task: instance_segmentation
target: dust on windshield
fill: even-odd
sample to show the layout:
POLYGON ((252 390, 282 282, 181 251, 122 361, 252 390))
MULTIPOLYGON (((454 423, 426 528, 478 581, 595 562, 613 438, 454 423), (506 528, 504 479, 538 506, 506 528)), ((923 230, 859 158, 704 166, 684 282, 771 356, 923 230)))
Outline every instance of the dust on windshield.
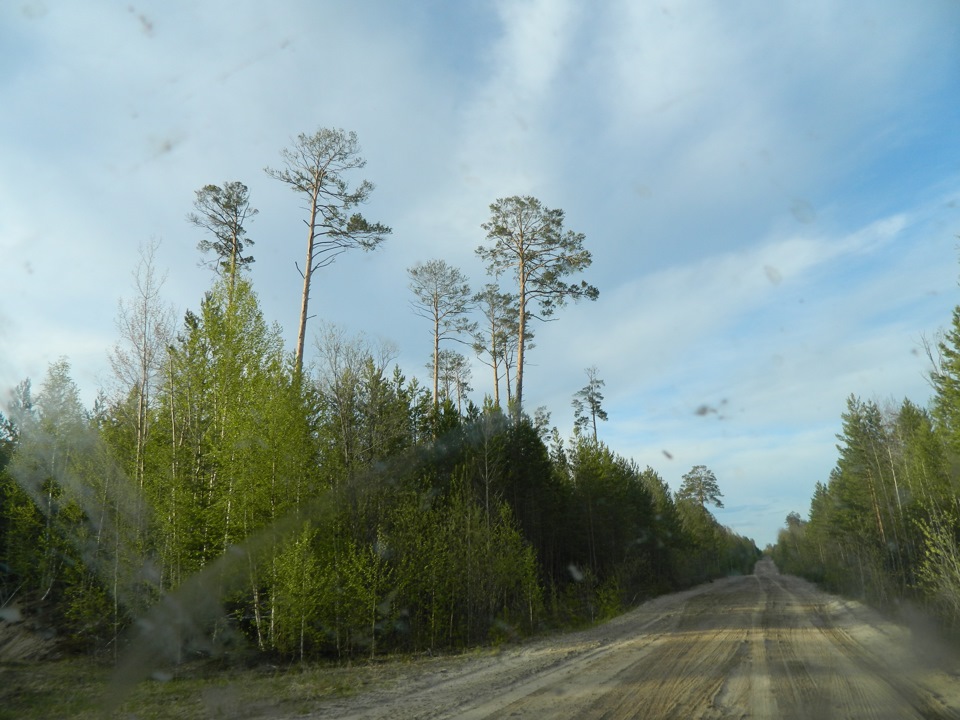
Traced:
MULTIPOLYGON (((768 571, 752 585, 786 607, 820 603, 794 576, 888 612, 908 612, 916 627, 955 627, 960 605, 956 572, 956 244, 960 215, 956 128, 960 10, 952 3, 697 8, 683 3, 584 5, 572 2, 280 4, 65 7, 35 0, 0 9, 1 187, 0 333, 0 663, 17 678, 4 698, 22 714, 133 712, 152 686, 202 693, 219 671, 298 667, 332 698, 375 680, 331 679, 346 666, 502 647, 598 625, 648 601, 750 575, 764 552, 790 580, 768 571), (80 661, 74 705, 54 710, 67 664, 80 661), (28 681, 21 664, 49 669, 28 681)), ((856 610, 830 606, 820 624, 879 623, 856 610)), ((764 608, 746 585, 716 585, 723 601, 764 608)), ((787 634, 770 667, 798 662, 787 634)), ((798 685, 783 706, 811 707, 812 695, 798 685)), ((893 688, 910 706, 932 707, 920 691, 893 688)), ((739 702, 733 669, 716 697, 739 702)))

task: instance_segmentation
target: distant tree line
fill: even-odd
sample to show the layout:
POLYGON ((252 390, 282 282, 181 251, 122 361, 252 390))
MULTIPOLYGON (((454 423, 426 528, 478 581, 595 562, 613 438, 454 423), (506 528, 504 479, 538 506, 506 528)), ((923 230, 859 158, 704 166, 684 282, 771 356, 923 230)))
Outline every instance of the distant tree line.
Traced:
POLYGON ((883 405, 851 395, 841 416, 837 463, 827 480, 816 485, 807 519, 792 511, 771 552, 781 570, 802 575, 834 591, 860 597, 884 607, 897 608, 904 600, 920 603, 951 627, 960 624, 960 305, 954 310, 951 328, 935 342, 924 342, 931 365, 929 379, 934 393, 927 409, 905 399, 898 405, 883 405))
POLYGON ((65 359, 52 364, 37 391, 27 379, 13 390, 0 425, 0 601, 46 613, 77 648, 119 654, 135 618, 164 617, 150 627, 167 661, 223 651, 239 638, 258 651, 299 659, 457 648, 605 618, 642 599, 721 575, 749 572, 758 554, 752 542, 719 525, 706 507, 722 497, 714 473, 697 465, 674 495, 658 474, 616 454, 597 438, 597 420, 605 420, 598 370, 590 368, 588 385, 573 396, 578 422, 567 444, 540 409, 532 420, 522 407, 524 356, 532 346, 529 321, 550 314, 568 299, 597 298, 597 289, 565 280, 591 264, 581 235, 562 230, 563 212, 545 209, 535 198, 507 198, 494 203, 484 250, 493 280, 511 272, 517 291, 492 283, 472 294, 462 273, 439 260, 409 269, 414 311, 432 323, 431 381, 425 386, 393 365, 394 350, 325 324, 317 334, 314 363, 305 363, 303 347, 312 274, 349 248, 373 249, 391 230, 354 212, 374 188, 366 180, 351 192, 344 173, 363 166, 353 133, 324 129, 283 152, 285 170, 267 170, 306 200, 308 239, 298 343, 293 353, 283 346, 280 328, 264 319, 251 279, 250 239, 243 224, 257 214, 242 183, 203 186, 187 219, 207 233, 199 245, 217 274, 209 290, 176 328, 163 302, 152 244, 143 249, 131 299, 121 303, 111 361, 115 380, 85 409, 65 359), (491 389, 480 408, 468 399, 470 375, 441 342, 453 339, 473 348, 493 370, 491 389), (507 409, 500 404, 500 381, 506 380, 507 409))

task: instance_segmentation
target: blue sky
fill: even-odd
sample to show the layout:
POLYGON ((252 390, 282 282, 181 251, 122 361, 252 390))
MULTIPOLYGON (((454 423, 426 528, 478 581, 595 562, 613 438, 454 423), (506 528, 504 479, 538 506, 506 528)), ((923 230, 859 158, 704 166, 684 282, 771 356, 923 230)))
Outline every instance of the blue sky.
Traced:
MULTIPOLYGON (((404 372, 425 378, 430 328, 410 310, 405 267, 438 257, 462 268, 477 288, 486 280, 475 253, 491 201, 524 193, 566 211, 568 228, 584 233, 595 262, 585 277, 602 291, 598 302, 569 307, 538 331, 524 390, 529 409, 545 404, 563 435, 572 427, 571 395, 586 383, 584 367, 598 366, 610 419, 599 431, 613 449, 659 471, 674 488, 693 464, 714 469, 727 502, 720 521, 765 545, 791 510, 806 511, 815 482, 826 480, 836 458, 835 436, 848 394, 885 401, 929 399, 920 339, 946 325, 957 301, 957 238, 960 226, 960 6, 953 2, 671 2, 535 0, 512 2, 252 2, 76 3, 24 0, 0 8, 0 388, 43 377, 48 363, 66 354, 87 400, 110 381, 107 352, 116 341, 117 300, 128 297, 139 244, 158 237, 167 298, 179 314, 197 305, 212 276, 198 265, 198 231, 185 222, 196 189, 208 183, 245 182, 260 213, 247 228, 255 242, 252 276, 268 319, 279 322, 292 349, 299 307, 302 215, 295 196, 263 173, 296 134, 332 126, 357 131, 376 190, 365 213, 395 229, 378 253, 346 255, 316 277, 312 309, 321 319, 395 343, 404 372)), ((475 399, 490 391, 484 365, 474 368, 475 399)))

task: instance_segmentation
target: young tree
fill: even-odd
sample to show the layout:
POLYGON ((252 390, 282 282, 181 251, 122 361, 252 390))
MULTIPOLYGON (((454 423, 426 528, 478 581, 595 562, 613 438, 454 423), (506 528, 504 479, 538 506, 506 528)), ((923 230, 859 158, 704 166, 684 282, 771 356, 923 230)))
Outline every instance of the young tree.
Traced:
POLYGON ((455 339, 458 334, 465 333, 476 327, 465 316, 473 306, 466 278, 461 271, 442 260, 432 260, 424 263, 418 263, 407 270, 410 281, 410 288, 416 297, 412 304, 415 314, 432 322, 433 340, 433 401, 435 409, 439 403, 440 341, 446 339, 455 339))
POLYGON ((306 205, 307 245, 304 267, 301 273, 304 281, 295 361, 298 374, 302 369, 306 326, 312 275, 315 270, 332 264, 338 255, 350 249, 374 250, 392 231, 388 226, 367 221, 361 214, 350 210, 367 201, 374 188, 371 182, 364 180, 352 190, 345 177, 351 171, 363 168, 367 162, 361 157, 356 134, 339 129, 322 128, 312 135, 299 134, 291 148, 280 151, 284 166, 280 169, 264 168, 268 175, 289 185, 292 190, 304 198, 306 205))
MULTIPOLYGON (((456 401, 457 413, 462 413, 463 401, 467 393, 473 389, 470 385, 471 373, 469 365, 465 356, 453 350, 445 349, 438 354, 438 366, 432 362, 428 366, 432 371, 442 387, 442 396, 444 400, 456 401)), ((435 404, 435 408, 439 406, 435 404)))
POLYGON ((515 196, 498 200, 490 206, 491 219, 482 225, 490 245, 477 247, 476 253, 487 265, 488 272, 497 277, 508 271, 513 271, 517 285, 518 325, 515 413, 518 418, 522 411, 524 355, 528 318, 546 319, 569 299, 577 300, 584 298, 595 300, 599 294, 597 289, 583 281, 579 284, 566 284, 566 278, 587 268, 592 262, 591 254, 583 246, 585 235, 563 230, 564 214, 563 210, 546 208, 535 198, 515 196), (539 316, 533 312, 534 305, 539 308, 539 316))
POLYGON ((342 328, 324 323, 316 343, 318 366, 315 380, 319 404, 319 433, 323 436, 322 465, 328 481, 335 487, 372 462, 398 452, 410 442, 413 433, 409 420, 405 398, 401 398, 403 387, 387 379, 387 368, 396 356, 396 348, 388 342, 373 342, 361 335, 350 338, 342 328))
MULTIPOLYGON (((510 314, 509 322, 506 327, 507 333, 506 340, 503 345, 501 358, 504 371, 505 386, 507 393, 507 406, 518 412, 514 400, 516 393, 516 373, 519 363, 518 355, 519 347, 519 306, 513 305, 509 310, 510 314)), ((533 341, 534 335, 528 324, 524 332, 524 349, 525 353, 537 347, 533 341)))
POLYGON ((722 495, 715 474, 704 465, 696 465, 690 471, 682 476, 683 482, 677 496, 679 500, 687 500, 696 502, 702 510, 706 510, 706 505, 711 504, 723 509, 723 504, 720 499, 722 495))
POLYGON ((145 449, 151 421, 150 411, 154 403, 154 389, 163 365, 172 334, 173 310, 161 303, 160 294, 166 276, 157 276, 155 258, 160 242, 153 239, 140 247, 140 259, 133 274, 134 297, 130 300, 120 300, 116 323, 120 338, 110 355, 110 363, 119 386, 118 395, 114 402, 116 416, 125 426, 133 431, 133 467, 128 469, 129 475, 142 490, 144 479, 145 449))
POLYGON ((571 551, 580 567, 589 567, 600 580, 618 576, 621 582, 638 590, 650 568, 652 543, 647 541, 655 522, 655 500, 643 481, 635 464, 613 452, 602 443, 589 442, 581 438, 574 442, 570 452, 571 485, 568 516, 564 524, 580 542, 572 544, 571 551))
MULTIPOLYGON (((471 330, 474 339, 473 348, 480 361, 492 368, 494 377, 494 404, 500 408, 500 378, 505 378, 508 408, 512 403, 511 371, 516 367, 519 325, 519 311, 516 294, 502 293, 496 284, 487 284, 484 289, 473 297, 474 304, 479 307, 483 316, 483 329, 476 326, 471 330), (490 360, 483 359, 486 354, 490 360)), ((532 331, 528 325, 525 331, 525 351, 535 348, 532 331)))
POLYGON ((241 182, 233 181, 220 186, 209 184, 196 191, 194 206, 196 211, 187 215, 188 222, 209 233, 212 238, 200 240, 197 248, 205 253, 213 251, 217 257, 208 263, 221 275, 229 278, 230 296, 232 300, 236 278, 240 269, 254 262, 254 257, 242 255, 246 246, 253 245, 254 241, 246 236, 245 222, 257 215, 259 211, 250 206, 248 187, 241 182))
POLYGON ((608 418, 608 413, 600 406, 604 398, 599 389, 605 385, 604 381, 598 378, 596 365, 584 370, 588 377, 588 384, 576 393, 572 402, 575 413, 575 427, 582 432, 588 425, 592 427, 593 441, 597 442, 597 418, 605 422, 608 418))
MULTIPOLYGON (((28 588, 51 602, 77 641, 107 641, 111 628, 114 642, 121 624, 121 607, 140 606, 149 581, 137 574, 142 562, 135 542, 136 522, 135 490, 115 465, 101 438, 96 416, 90 417, 79 400, 79 390, 69 375, 69 364, 63 359, 52 364, 34 404, 24 386, 15 413, 21 440, 8 470, 23 492, 10 496, 19 544, 29 542, 32 548, 10 548, 14 563, 30 562, 28 566, 17 568, 28 588)), ((98 413, 104 404, 97 402, 98 413)))
POLYGON ((683 482, 676 496, 676 505, 685 536, 685 554, 680 560, 680 573, 687 581, 700 582, 721 572, 725 554, 725 539, 729 532, 721 526, 707 509, 708 503, 723 508, 722 496, 714 473, 705 466, 697 465, 682 477, 683 482))
POLYGON ((286 365, 279 327, 266 323, 249 280, 239 280, 231 307, 225 281, 219 281, 204 299, 198 313, 187 312, 182 332, 170 348, 167 368, 158 393, 161 409, 150 443, 156 443, 154 468, 145 487, 169 544, 161 551, 166 584, 175 586, 190 573, 202 567, 233 544, 309 495, 305 475, 309 471, 311 450, 307 400, 286 365))
POLYGON ((677 578, 677 557, 682 551, 683 535, 682 520, 666 481, 654 470, 648 466, 640 473, 639 478, 652 500, 654 511, 654 516, 651 528, 652 538, 654 576, 661 587, 672 588, 676 586, 677 578))

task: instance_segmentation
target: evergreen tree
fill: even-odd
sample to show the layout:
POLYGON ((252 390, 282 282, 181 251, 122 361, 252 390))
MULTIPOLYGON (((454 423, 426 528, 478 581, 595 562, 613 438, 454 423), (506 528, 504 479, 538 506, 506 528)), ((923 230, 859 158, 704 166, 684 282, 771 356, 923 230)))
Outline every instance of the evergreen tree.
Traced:
MULTIPOLYGON (((515 296, 509 293, 503 293, 496 284, 488 284, 472 297, 473 302, 480 310, 483 320, 473 328, 473 349, 479 358, 493 370, 493 404, 500 408, 500 379, 506 375, 508 399, 510 395, 508 360, 509 348, 513 347, 514 330, 517 326, 518 311, 515 302, 515 296)), ((533 345, 528 342, 528 349, 533 345)), ((528 339, 532 337, 528 332, 528 339)))
POLYGON ((252 255, 244 255, 245 248, 255 243, 247 234, 245 223, 260 212, 251 206, 248 187, 241 182, 233 181, 220 186, 209 184, 196 191, 194 206, 196 211, 188 214, 187 219, 193 225, 208 232, 211 237, 203 239, 198 243, 198 249, 205 253, 212 251, 216 257, 210 264, 220 276, 227 278, 231 299, 236 285, 236 280, 241 270, 255 261, 252 255))
POLYGON ((412 265, 407 271, 410 281, 410 288, 416 297, 413 306, 415 313, 431 322, 433 346, 431 369, 433 376, 433 401, 435 409, 439 404, 440 368, 440 342, 446 339, 456 339, 458 335, 468 333, 477 326, 465 317, 472 308, 470 290, 466 278, 461 271, 438 259, 412 265))
POLYGON ((960 455, 960 304, 953 311, 951 327, 937 344, 939 356, 929 375, 935 392, 932 402, 933 414, 939 431, 953 454, 960 455))
POLYGON ((304 266, 302 270, 303 286, 295 365, 298 373, 302 370, 309 302, 314 270, 331 265, 339 255, 351 249, 373 250, 381 244, 393 230, 379 223, 371 223, 353 209, 367 202, 374 188, 371 182, 364 180, 354 188, 350 188, 347 177, 353 171, 365 167, 356 134, 339 129, 322 128, 312 135, 300 134, 291 148, 280 151, 284 167, 280 169, 264 168, 268 175, 286 184, 305 201, 308 216, 306 222, 308 230, 304 266))
POLYGON ((572 402, 575 413, 575 427, 580 433, 589 428, 592 432, 592 437, 595 443, 597 440, 597 420, 607 421, 608 415, 601 405, 604 398, 600 390, 605 384, 597 375, 597 368, 593 366, 585 370, 588 377, 588 384, 576 393, 572 402))
POLYGON ((583 247, 584 235, 563 229, 564 211, 545 207, 535 198, 514 196, 498 200, 490 206, 491 219, 482 225, 490 245, 477 247, 476 254, 487 263, 488 272, 497 277, 506 272, 514 273, 517 289, 518 316, 515 407, 514 414, 518 419, 522 412, 523 377, 525 359, 525 345, 528 319, 547 318, 569 300, 589 299, 596 300, 599 290, 583 281, 579 284, 566 284, 567 277, 587 269, 592 261, 590 253, 583 247))
POLYGON ((722 495, 715 474, 704 465, 696 465, 687 473, 682 476, 683 481, 677 495, 679 501, 693 501, 705 511, 707 503, 722 508, 723 504, 721 500, 722 495))
POLYGON ((648 466, 640 474, 639 478, 651 498, 654 513, 651 531, 652 560, 658 588, 669 589, 675 588, 679 580, 676 572, 684 541, 682 523, 672 495, 666 482, 658 473, 648 466))

